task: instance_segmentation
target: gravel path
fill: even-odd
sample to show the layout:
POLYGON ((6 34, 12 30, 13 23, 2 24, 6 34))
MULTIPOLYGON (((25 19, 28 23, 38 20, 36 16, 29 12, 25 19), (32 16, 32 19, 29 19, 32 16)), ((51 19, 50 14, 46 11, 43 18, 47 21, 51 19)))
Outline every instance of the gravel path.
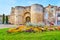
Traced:
POLYGON ((17 25, 13 25, 7 24, 0 24, 0 29, 3 28, 10 28, 17 27, 17 25))

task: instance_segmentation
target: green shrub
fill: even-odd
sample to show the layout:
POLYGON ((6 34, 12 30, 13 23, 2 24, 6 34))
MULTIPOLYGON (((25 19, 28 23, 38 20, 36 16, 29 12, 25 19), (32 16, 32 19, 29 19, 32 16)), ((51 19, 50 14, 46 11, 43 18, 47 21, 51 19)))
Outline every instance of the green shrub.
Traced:
POLYGON ((32 23, 28 22, 27 24, 26 22, 26 26, 38 27, 44 27, 46 25, 43 23, 32 23))
POLYGON ((43 23, 38 23, 38 25, 37 23, 38 27, 44 27, 46 25, 43 23))
POLYGON ((27 27, 33 26, 33 24, 29 22, 27 23, 26 24, 27 27))

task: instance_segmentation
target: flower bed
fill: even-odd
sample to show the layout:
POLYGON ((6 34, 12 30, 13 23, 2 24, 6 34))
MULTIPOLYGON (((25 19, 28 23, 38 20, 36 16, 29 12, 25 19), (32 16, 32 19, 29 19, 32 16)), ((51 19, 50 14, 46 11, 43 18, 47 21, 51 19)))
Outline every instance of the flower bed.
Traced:
POLYGON ((40 32, 49 31, 60 30, 60 27, 56 26, 49 26, 42 24, 36 24, 32 23, 34 24, 28 23, 26 25, 17 27, 18 28, 13 28, 8 30, 8 32, 12 33, 13 32, 23 32, 21 31, 28 32, 40 32))

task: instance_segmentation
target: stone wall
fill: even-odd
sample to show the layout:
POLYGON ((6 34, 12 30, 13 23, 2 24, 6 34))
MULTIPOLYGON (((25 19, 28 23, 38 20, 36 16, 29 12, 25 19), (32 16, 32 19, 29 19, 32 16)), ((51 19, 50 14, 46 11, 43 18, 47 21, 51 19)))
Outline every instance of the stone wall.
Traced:
POLYGON ((31 6, 31 22, 34 23, 43 22, 43 6, 38 4, 35 4, 31 6))
POLYGON ((26 7, 22 6, 17 6, 11 9, 11 13, 9 18, 9 22, 12 24, 25 24, 26 22, 26 17, 30 17, 31 18, 30 22, 33 23, 46 22, 48 19, 48 21, 52 21, 55 22, 56 21, 55 17, 56 17, 55 13, 56 15, 56 6, 48 5, 50 6, 44 7, 42 5, 38 4, 34 4, 30 6, 24 6, 26 7), (47 13, 48 15, 47 19, 45 19, 45 16, 47 13))

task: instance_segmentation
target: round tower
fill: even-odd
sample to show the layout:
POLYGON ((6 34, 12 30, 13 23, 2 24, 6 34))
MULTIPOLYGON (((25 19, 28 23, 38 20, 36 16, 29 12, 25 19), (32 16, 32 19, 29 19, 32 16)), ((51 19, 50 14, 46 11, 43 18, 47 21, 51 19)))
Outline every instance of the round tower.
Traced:
POLYGON ((31 23, 36 23, 43 22, 43 6, 38 4, 33 4, 31 7, 31 23))
POLYGON ((20 6, 16 6, 15 9, 15 24, 24 24, 23 16, 24 12, 24 7, 20 6))

